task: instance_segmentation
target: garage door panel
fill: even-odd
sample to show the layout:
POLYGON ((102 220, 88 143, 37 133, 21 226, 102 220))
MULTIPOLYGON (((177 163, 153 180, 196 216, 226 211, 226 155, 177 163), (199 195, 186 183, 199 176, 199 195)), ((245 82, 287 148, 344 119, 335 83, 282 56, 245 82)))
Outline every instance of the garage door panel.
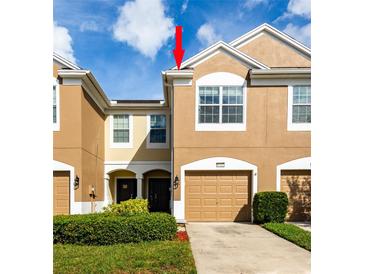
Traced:
POLYGON ((311 170, 283 170, 281 173, 281 191, 286 192, 288 196, 289 202, 287 220, 292 221, 309 221, 311 217, 311 170))
POLYGON ((250 185, 251 180, 250 171, 187 171, 185 175, 186 180, 186 219, 189 221, 250 221, 251 216, 250 197, 251 190, 250 185), (200 192, 192 193, 189 188, 196 186, 201 185, 200 192), (200 203, 195 199, 200 198, 200 203))
POLYGON ((54 215, 63 214, 69 214, 70 203, 69 199, 70 195, 69 182, 70 179, 68 171, 54 171, 53 174, 53 213, 54 215))

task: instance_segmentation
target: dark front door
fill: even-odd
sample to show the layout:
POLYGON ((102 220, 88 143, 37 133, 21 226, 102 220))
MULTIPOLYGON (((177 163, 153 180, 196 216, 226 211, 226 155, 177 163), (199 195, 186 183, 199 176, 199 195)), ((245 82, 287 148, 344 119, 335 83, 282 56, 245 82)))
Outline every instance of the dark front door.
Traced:
POLYGON ((165 212, 170 213, 170 188, 171 184, 169 178, 150 178, 149 181, 148 190, 149 194, 148 197, 150 209, 151 212, 165 212))
POLYGON ((117 191, 117 203, 120 203, 121 201, 125 201, 127 200, 136 198, 136 194, 137 194, 136 188, 137 180, 133 178, 124 178, 120 179, 117 179, 117 185, 116 183, 117 191))

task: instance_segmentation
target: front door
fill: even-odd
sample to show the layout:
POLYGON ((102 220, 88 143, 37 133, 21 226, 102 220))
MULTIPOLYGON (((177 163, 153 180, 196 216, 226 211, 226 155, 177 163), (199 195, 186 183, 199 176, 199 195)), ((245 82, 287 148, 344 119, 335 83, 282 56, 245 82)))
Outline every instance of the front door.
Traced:
POLYGON ((169 178, 150 178, 149 180, 148 191, 149 193, 148 197, 150 209, 151 212, 165 212, 170 213, 170 190, 171 182, 169 178))
POLYGON ((137 194, 136 186, 137 182, 138 181, 134 178, 119 178, 121 179, 117 179, 116 187, 117 189, 116 194, 117 192, 116 201, 118 203, 122 202, 120 201, 125 201, 131 199, 135 199, 137 194))

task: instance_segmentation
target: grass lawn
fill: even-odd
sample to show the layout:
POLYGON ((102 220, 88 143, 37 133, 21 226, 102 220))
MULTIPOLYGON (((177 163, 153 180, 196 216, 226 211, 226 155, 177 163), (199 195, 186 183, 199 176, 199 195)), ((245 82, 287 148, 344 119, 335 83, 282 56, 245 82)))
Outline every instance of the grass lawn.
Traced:
POLYGON ((92 246, 66 245, 58 244, 54 245, 54 273, 149 273, 196 273, 195 265, 189 242, 175 241, 156 241, 150 242, 112 245, 108 246, 92 246))
POLYGON ((292 224, 280 223, 267 223, 261 226, 265 227, 264 228, 285 239, 307 250, 311 251, 311 232, 303 229, 299 227, 292 224))

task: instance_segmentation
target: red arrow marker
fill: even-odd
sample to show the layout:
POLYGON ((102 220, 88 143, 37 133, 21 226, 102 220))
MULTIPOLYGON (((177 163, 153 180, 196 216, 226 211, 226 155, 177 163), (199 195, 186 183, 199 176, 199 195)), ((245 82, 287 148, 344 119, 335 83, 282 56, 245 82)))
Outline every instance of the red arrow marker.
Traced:
POLYGON ((182 26, 176 26, 176 31, 175 35, 176 43, 175 48, 173 51, 174 57, 179 71, 183 58, 185 50, 183 49, 182 48, 182 26))

